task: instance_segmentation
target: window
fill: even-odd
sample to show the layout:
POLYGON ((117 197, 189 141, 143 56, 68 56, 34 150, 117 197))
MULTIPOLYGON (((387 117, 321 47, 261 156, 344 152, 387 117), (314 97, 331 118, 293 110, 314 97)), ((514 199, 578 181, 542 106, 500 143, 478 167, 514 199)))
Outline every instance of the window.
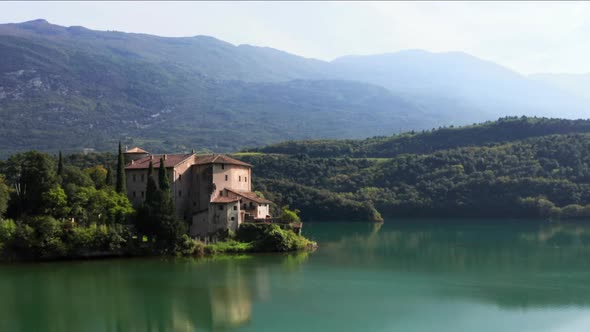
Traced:
POLYGON ((223 205, 219 205, 219 210, 223 210, 223 205))
POLYGON ((144 191, 141 191, 141 198, 144 198, 144 191))
POLYGON ((223 191, 220 191, 219 194, 219 196, 223 196, 223 191))
POLYGON ((233 208, 233 210, 237 210, 237 205, 234 205, 233 208))
POLYGON ((134 190, 132 193, 133 198, 137 197, 136 196, 136 192, 134 190))
POLYGON ((221 169, 225 169, 225 164, 221 164, 221 169))
POLYGON ((231 217, 231 220, 234 221, 236 219, 233 217, 231 217))
POLYGON ((243 178, 245 179, 245 182, 247 182, 247 177, 243 178))
POLYGON ((228 181, 228 175, 225 175, 225 181, 228 181))
POLYGON ((141 174, 141 182, 144 182, 144 174, 141 174))
POLYGON ((241 183, 241 176, 239 176, 239 180, 241 183))
POLYGON ((182 175, 179 175, 178 180, 181 181, 182 177, 182 175))
POLYGON ((136 176, 134 173, 132 176, 132 181, 135 182, 136 182, 136 176))
POLYGON ((182 192, 180 189, 178 192, 178 196, 181 197, 182 197, 182 192))

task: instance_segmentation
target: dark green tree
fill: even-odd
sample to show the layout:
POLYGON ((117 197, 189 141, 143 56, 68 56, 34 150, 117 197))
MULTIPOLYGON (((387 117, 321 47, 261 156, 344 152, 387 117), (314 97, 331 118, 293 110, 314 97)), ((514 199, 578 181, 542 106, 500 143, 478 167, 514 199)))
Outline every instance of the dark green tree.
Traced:
POLYGON ((154 200, 157 196, 158 187, 157 186, 156 181, 154 177, 154 172, 153 163, 150 161, 148 168, 147 180, 146 191, 145 202, 148 202, 148 204, 153 204, 154 200))
POLYGON ((106 176, 105 181, 106 186, 110 186, 109 187, 113 185, 113 175, 112 168, 109 163, 107 168, 107 172, 106 176))
POLYGON ((170 184, 169 179, 167 174, 167 170, 165 166, 165 159, 161 156, 160 163, 160 164, 158 172, 158 182, 160 190, 165 191, 169 191, 170 189, 170 184))
POLYGON ((122 149, 121 144, 121 142, 119 142, 118 153, 117 174, 116 187, 116 191, 119 193, 124 194, 128 193, 126 191, 125 166, 125 163, 122 149))
POLYGON ((12 192, 12 196, 9 205, 9 215, 16 218, 24 214, 34 215, 43 213, 45 209, 43 196, 58 185, 57 176, 55 169, 55 160, 47 154, 35 151, 28 152, 11 156, 7 162, 7 177, 11 185, 16 189, 12 192))
POLYGON ((58 159, 57 174, 59 176, 63 175, 62 174, 63 168, 63 160, 62 153, 63 152, 59 151, 58 159))
POLYGON ((155 178, 153 174, 153 165, 150 164, 148 171, 148 182, 146 188, 146 198, 138 214, 138 221, 137 228, 140 233, 147 235, 154 244, 157 251, 161 253, 173 253, 178 251, 183 237, 187 230, 187 225, 176 217, 175 208, 172 196, 170 189, 170 185, 163 157, 160 161, 159 173, 159 189, 156 187, 155 178))
POLYGON ((5 182, 4 176, 0 175, 0 218, 1 220, 3 214, 6 212, 9 196, 10 191, 8 186, 5 182))

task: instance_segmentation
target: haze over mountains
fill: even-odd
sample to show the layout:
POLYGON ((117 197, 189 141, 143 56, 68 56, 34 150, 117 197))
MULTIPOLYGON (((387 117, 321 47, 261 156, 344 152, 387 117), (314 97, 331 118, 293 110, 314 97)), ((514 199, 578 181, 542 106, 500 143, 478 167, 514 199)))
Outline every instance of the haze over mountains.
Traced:
POLYGON ((329 62, 305 58, 270 48, 245 45, 236 46, 208 36, 173 38, 116 32, 95 31, 80 27, 63 27, 39 20, 24 23, 0 25, 0 155, 19 150, 33 149, 48 150, 111 149, 119 138, 127 144, 136 144, 155 151, 164 149, 178 151, 194 148, 228 151, 293 139, 332 138, 360 138, 449 125, 459 125, 495 119, 507 115, 531 115, 576 118, 589 118, 588 101, 584 94, 558 85, 552 78, 526 77, 496 64, 462 53, 433 53, 417 50, 370 56, 345 56, 329 62))

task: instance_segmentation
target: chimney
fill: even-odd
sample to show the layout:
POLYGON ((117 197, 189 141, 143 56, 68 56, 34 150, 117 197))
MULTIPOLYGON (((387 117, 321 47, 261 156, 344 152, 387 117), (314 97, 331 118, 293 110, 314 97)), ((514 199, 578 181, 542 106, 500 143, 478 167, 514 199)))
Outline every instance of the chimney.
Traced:
POLYGON ((134 160, 131 160, 131 165, 135 164, 134 163, 134 160))
POLYGON ((153 155, 150 155, 150 160, 153 160, 153 155))
POLYGON ((165 160, 167 159, 167 155, 165 153, 163 156, 164 161, 165 160))

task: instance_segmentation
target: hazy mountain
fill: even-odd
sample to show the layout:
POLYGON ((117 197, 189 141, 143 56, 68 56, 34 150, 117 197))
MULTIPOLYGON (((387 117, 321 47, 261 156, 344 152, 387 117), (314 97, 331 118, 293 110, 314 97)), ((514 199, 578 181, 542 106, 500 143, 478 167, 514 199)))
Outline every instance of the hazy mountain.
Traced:
POLYGON ((383 88, 359 82, 324 80, 299 80, 326 63, 301 58, 271 49, 246 46, 236 47, 209 37, 181 38, 167 38, 115 32, 96 32, 79 27, 65 28, 42 21, 0 25, 0 117, 1 153, 32 148, 47 150, 71 150, 89 147, 100 149, 112 148, 117 140, 122 138, 127 144, 138 144, 153 150, 211 149, 222 151, 275 142, 287 139, 363 137, 370 135, 389 134, 404 129, 429 126, 445 121, 383 88))
POLYGON ((444 102, 443 98, 462 102, 463 109, 468 115, 474 112, 481 116, 478 121, 500 116, 522 114, 567 117, 588 117, 590 113, 583 102, 565 91, 558 90, 524 76, 492 62, 483 60, 461 52, 435 53, 419 50, 410 50, 389 54, 362 56, 348 56, 336 59, 332 63, 331 72, 335 78, 354 79, 383 86, 394 92, 410 95, 420 100, 424 95, 434 100, 444 102))
POLYGON ((590 100, 590 73, 586 74, 557 74, 544 73, 538 74, 529 75, 529 78, 546 84, 553 87, 570 93, 582 98, 590 100))
POLYGON ((23 23, 0 25, 0 141, 0 154, 32 148, 46 150, 77 150, 82 148, 111 149, 117 140, 123 139, 126 144, 138 144, 154 151, 167 150, 209 149, 224 151, 267 144, 290 139, 357 138, 396 133, 403 130, 432 128, 452 124, 464 124, 493 119, 506 114, 580 115, 576 98, 546 84, 534 81, 494 64, 460 53, 431 53, 423 51, 410 51, 376 56, 346 57, 329 62, 305 58, 270 48, 245 45, 236 46, 207 36, 172 38, 108 31, 95 31, 80 27, 62 27, 43 20, 37 20, 23 23))

